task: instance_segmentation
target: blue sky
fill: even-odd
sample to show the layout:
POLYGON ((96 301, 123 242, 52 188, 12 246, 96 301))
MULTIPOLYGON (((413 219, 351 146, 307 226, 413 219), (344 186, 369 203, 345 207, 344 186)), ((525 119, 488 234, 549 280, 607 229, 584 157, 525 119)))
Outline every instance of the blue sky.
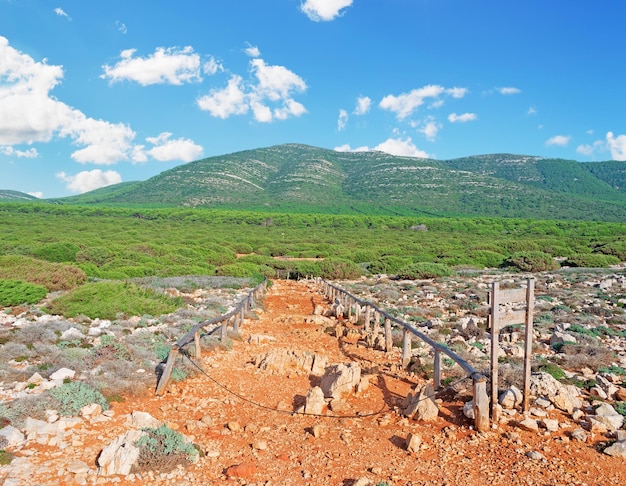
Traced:
POLYGON ((626 28, 626 3, 622 0, 528 0, 521 2, 494 0, 213 0, 198 1, 129 0, 0 0, 0 189, 12 189, 47 198, 76 194, 121 181, 143 180, 182 163, 206 157, 283 143, 302 143, 336 150, 383 150, 394 154, 442 159, 501 152, 589 161, 626 160, 626 28))

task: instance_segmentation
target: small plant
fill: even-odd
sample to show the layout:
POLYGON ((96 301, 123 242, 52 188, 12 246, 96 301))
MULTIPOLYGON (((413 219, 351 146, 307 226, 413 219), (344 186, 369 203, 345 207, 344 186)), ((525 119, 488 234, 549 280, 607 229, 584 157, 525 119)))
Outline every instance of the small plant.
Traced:
POLYGON ((616 412, 625 417, 626 417, 626 402, 616 402, 614 405, 614 410, 615 408, 616 412))
POLYGON ((9 452, 5 451, 4 449, 0 449, 0 465, 9 465, 15 457, 14 455, 9 452))
POLYGON ((149 428, 143 429, 146 434, 134 443, 140 450, 139 457, 135 469, 138 472, 146 470, 155 470, 167 472, 179 465, 185 465, 197 460, 199 453, 198 449, 191 443, 186 441, 184 437, 179 433, 164 425, 157 428, 149 428))
POLYGON ((563 380, 566 376, 564 370, 557 365, 553 363, 549 363, 539 367, 539 370, 547 373, 557 380, 563 380))
POLYGON ((73 416, 77 415, 81 408, 89 404, 96 403, 100 405, 104 411, 109 408, 108 402, 101 393, 85 383, 76 381, 78 382, 65 383, 59 387, 51 389, 49 392, 50 397, 56 402, 59 413, 64 416, 73 416))

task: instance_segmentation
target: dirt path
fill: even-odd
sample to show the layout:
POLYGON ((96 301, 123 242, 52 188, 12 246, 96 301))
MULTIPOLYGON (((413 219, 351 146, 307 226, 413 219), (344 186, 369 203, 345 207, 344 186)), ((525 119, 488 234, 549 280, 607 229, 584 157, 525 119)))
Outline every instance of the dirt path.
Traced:
MULTIPOLYGON (((112 407, 115 414, 108 422, 89 424, 75 431, 77 440, 63 451, 50 447, 29 445, 31 461, 45 468, 28 479, 30 484, 75 484, 76 476, 62 472, 68 461, 81 460, 93 466, 100 448, 127 430, 124 415, 136 410, 145 411, 190 436, 207 454, 198 464, 167 474, 145 474, 141 477, 115 478, 117 484, 162 484, 351 485, 367 477, 372 484, 415 485, 509 485, 626 484, 626 461, 607 456, 597 451, 592 444, 569 440, 569 432, 578 425, 556 411, 550 415, 564 425, 558 432, 527 432, 504 425, 486 434, 477 434, 461 412, 462 400, 450 393, 445 394, 438 420, 428 423, 409 421, 392 410, 421 379, 397 370, 400 350, 390 355, 338 340, 326 331, 326 325, 306 324, 304 318, 311 315, 316 305, 325 303, 323 297, 305 282, 276 281, 268 292, 263 309, 256 310, 259 319, 245 320, 240 340, 234 340, 230 349, 216 349, 202 357, 202 363, 208 375, 200 374, 174 385, 161 398, 150 395, 130 399, 112 407), (358 396, 349 397, 343 409, 329 412, 344 418, 292 415, 317 379, 295 369, 277 373, 259 369, 252 363, 256 357, 278 348, 327 356, 329 363, 359 362, 364 372, 370 374, 370 386, 358 396), (418 433, 423 441, 420 452, 409 454, 404 445, 408 433, 418 433), (250 335, 271 336, 275 341, 255 343, 248 342, 250 335), (533 460, 525 455, 531 451, 539 452, 542 458, 533 460)), ((87 483, 111 484, 111 478, 100 478, 87 474, 87 483)))

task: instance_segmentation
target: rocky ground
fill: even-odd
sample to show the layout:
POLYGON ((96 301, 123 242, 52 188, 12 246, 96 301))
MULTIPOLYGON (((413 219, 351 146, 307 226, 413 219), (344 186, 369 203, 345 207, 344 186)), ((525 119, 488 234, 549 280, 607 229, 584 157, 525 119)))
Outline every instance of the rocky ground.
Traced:
MULTIPOLYGON (((487 433, 475 432, 462 407, 471 397, 471 382, 451 366, 443 375, 453 379, 453 385, 433 397, 439 413, 424 420, 403 413, 407 395, 422 388, 428 377, 429 350, 416 347, 411 370, 400 369, 400 347, 389 353, 366 347, 356 326, 343 322, 346 331, 336 338, 334 320, 318 314, 328 303, 311 282, 275 281, 262 306, 246 319, 239 338, 232 338, 232 346, 214 347, 198 361, 205 371, 172 385, 162 397, 147 393, 130 396, 103 413, 95 407, 81 411, 81 417, 66 419, 50 414, 46 421, 31 422, 14 437, 15 445, 6 448, 17 457, 0 470, 5 485, 36 484, 211 484, 464 485, 495 484, 509 485, 626 484, 626 459, 603 453, 609 445, 618 446, 625 439, 623 425, 609 409, 605 415, 602 403, 617 408, 624 388, 619 370, 625 366, 625 338, 621 336, 624 277, 604 276, 595 279, 542 276, 537 283, 537 295, 551 295, 537 302, 538 325, 536 352, 549 363, 562 363, 573 384, 592 379, 592 387, 542 389, 551 379, 538 375, 532 416, 524 417, 519 411, 512 378, 503 418, 487 433), (141 426, 143 420, 160 422, 185 434, 203 452, 197 463, 165 472, 147 470, 117 475, 97 466, 102 450, 122 435, 141 426), (606 373, 591 368, 590 360, 573 363, 572 354, 560 353, 564 347, 594 345, 612 349, 611 360, 602 364, 606 373), (327 384, 326 365, 347 364, 354 368, 347 387, 327 384), (566 332, 573 324, 577 330, 607 327, 614 331, 593 337, 583 332, 566 332), (292 414, 294 410, 314 411, 315 415, 292 414), (327 398, 317 395, 317 386, 327 398)), ((485 367, 484 356, 486 337, 478 331, 484 327, 487 277, 435 284, 431 282, 396 283, 386 279, 341 283, 345 288, 397 309, 401 317, 416 323, 420 328, 466 353, 476 367, 485 367)), ((516 373, 517 330, 511 329, 502 348, 502 362, 516 373)), ((3 388, 15 390, 16 383, 5 383, 3 388)))

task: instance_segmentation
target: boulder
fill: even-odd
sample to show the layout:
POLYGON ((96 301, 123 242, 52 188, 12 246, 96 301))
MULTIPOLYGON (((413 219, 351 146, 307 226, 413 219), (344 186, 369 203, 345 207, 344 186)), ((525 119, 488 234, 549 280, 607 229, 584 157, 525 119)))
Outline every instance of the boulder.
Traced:
POLYGON ((360 382, 361 374, 361 369, 359 364, 355 362, 346 364, 338 364, 327 367, 325 372, 321 379, 320 386, 326 398, 341 398, 349 395, 353 393, 360 382))
POLYGON ((20 430, 10 425, 8 425, 1 429, 0 430, 0 437, 4 438, 7 446, 11 447, 15 447, 21 445, 25 441, 25 437, 20 430))
POLYGON ((544 372, 537 372, 531 374, 530 386, 530 390, 533 395, 547 399, 557 408, 568 413, 572 413, 574 409, 582 407, 582 402, 578 397, 579 391, 574 385, 566 386, 562 384, 549 374, 544 372))
POLYGON ((417 393, 408 395, 405 403, 407 404, 403 411, 404 416, 411 417, 415 420, 431 421, 436 419, 438 416, 439 408, 434 399, 435 392, 432 384, 426 384, 418 391, 416 386, 417 393))
POLYGON ((609 431, 616 431, 621 428, 624 423, 624 417, 617 412, 613 407, 613 406, 607 403, 604 403, 597 408, 594 416, 592 416, 593 419, 604 424, 609 431))
POLYGON ((502 407, 506 409, 512 409, 521 404, 523 399, 523 395, 521 391, 516 386, 512 386, 502 393, 499 398, 499 402, 502 407))
POLYGON ((304 351, 295 351, 278 347, 262 355, 255 357, 253 361, 258 368, 264 370, 277 374, 285 374, 291 372, 304 372, 319 376, 323 374, 327 365, 327 358, 324 356, 304 351))
POLYGON ((322 414, 323 409, 326 404, 324 397, 324 393, 320 387, 317 386, 311 389, 310 389, 306 397, 306 400, 304 408, 304 413, 309 414, 313 414, 318 415, 322 414))
POLYGON ((537 421, 533 419, 527 418, 517 423, 518 427, 524 430, 532 432, 538 432, 539 428, 537 421))
POLYGON ((60 368, 60 369, 51 374, 49 378, 51 380, 56 380, 73 379, 75 375, 76 371, 66 368, 60 368))
POLYGON ((603 452, 608 455, 616 457, 620 457, 626 459, 626 441, 618 441, 606 448, 605 448, 603 452))
POLYGON ((103 449, 97 459, 97 464, 99 467, 98 474, 106 476, 119 475, 128 475, 139 457, 140 449, 135 444, 144 433, 142 430, 131 430, 119 436, 103 449))

